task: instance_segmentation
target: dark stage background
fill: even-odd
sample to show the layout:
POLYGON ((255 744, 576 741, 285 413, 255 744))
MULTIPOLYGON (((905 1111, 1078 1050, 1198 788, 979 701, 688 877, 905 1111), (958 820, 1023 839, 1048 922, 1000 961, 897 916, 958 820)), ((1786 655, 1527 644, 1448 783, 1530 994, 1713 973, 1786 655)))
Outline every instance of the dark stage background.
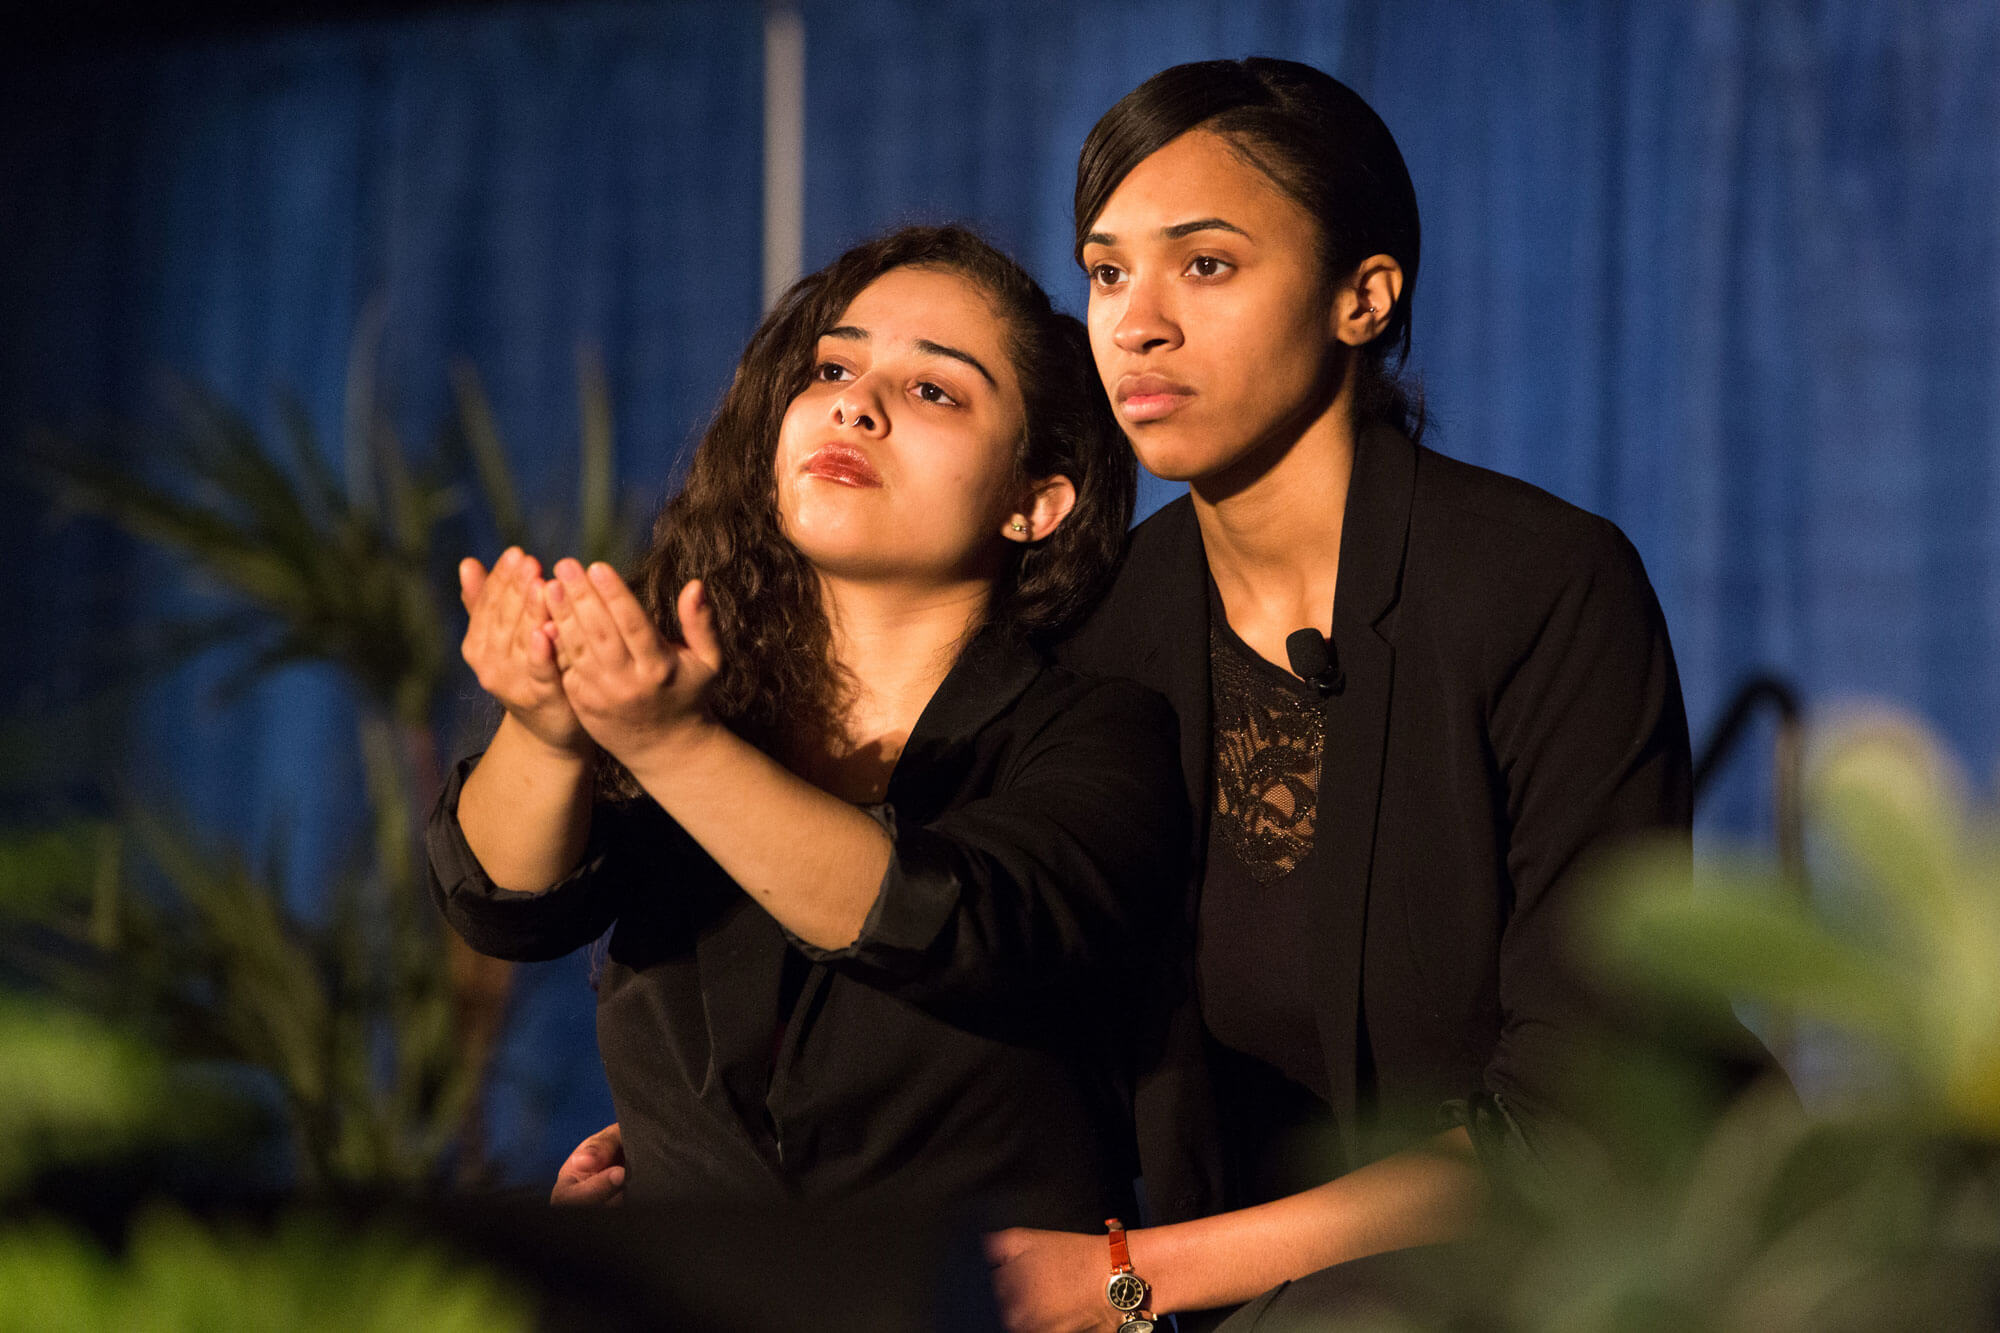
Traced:
MULTIPOLYGON (((1921 713, 1980 774, 2000 748, 2000 9, 1982 0, 1767 3, 1079 0, 1027 4, 812 0, 802 6, 806 58, 805 259, 810 266, 893 221, 954 216, 978 223, 1080 311, 1067 214, 1075 152, 1093 119, 1149 72, 1184 59, 1266 53, 1312 61, 1352 83, 1380 110, 1406 151, 1427 226, 1414 329, 1438 449, 1523 476, 1621 523, 1643 554, 1669 616, 1698 743, 1744 675, 1765 668, 1792 679, 1812 708, 1870 695, 1921 713)), ((624 487, 653 504, 722 385, 760 309, 765 15, 754 3, 682 2, 330 7, 283 23, 231 9, 129 32, 77 18, 11 57, 0 82, 0 425, 11 460, 32 430, 157 419, 167 373, 207 385, 274 430, 278 387, 296 390, 339 466, 354 347, 406 437, 431 440, 449 415, 452 358, 478 366, 525 481, 560 500, 574 483, 577 347, 601 349, 612 393, 624 487)), ((113 690, 131 629, 181 605, 172 571, 98 526, 51 523, 45 500, 9 470, 0 527, 8 574, 6 804, 25 818, 120 779, 141 795, 172 795, 192 825, 275 846, 295 899, 309 908, 361 825, 351 699, 331 671, 297 667, 225 705, 214 690, 240 663, 214 652, 135 692, 113 690)), ((539 1182, 570 1142, 609 1118, 580 958, 530 969, 507 1049, 496 1133, 512 1175, 539 1182)), ((1706 798, 1705 834, 1766 839, 1765 765, 1745 754, 1706 798)))

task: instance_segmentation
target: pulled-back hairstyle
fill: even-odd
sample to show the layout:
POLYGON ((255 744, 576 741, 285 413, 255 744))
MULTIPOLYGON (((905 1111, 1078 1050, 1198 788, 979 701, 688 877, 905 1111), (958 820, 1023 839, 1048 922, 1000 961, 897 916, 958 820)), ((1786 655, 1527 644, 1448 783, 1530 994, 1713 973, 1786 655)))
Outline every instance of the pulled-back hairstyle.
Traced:
POLYGON ((1083 324, 1053 308, 1046 294, 1018 264, 972 232, 959 226, 905 227, 859 245, 791 287, 759 325, 694 456, 684 486, 662 509, 636 579, 638 595, 664 633, 681 637, 674 604, 687 580, 701 578, 714 611, 724 664, 710 701, 718 717, 766 749, 788 736, 832 734, 845 692, 831 658, 832 639, 816 571, 783 531, 778 507, 775 457, 781 422, 792 400, 809 385, 818 343, 862 290, 889 271, 907 267, 956 273, 975 284, 1007 327, 1005 345, 1025 401, 1025 430, 1015 449, 1016 474, 1024 480, 1066 475, 1077 491, 1073 510, 1050 536, 1015 551, 992 598, 988 620, 1033 637, 1059 629, 1087 605, 1109 574, 1130 521, 1136 487, 1136 467, 1094 374, 1083 324))
POLYGON ((1403 267, 1403 289, 1381 333, 1360 350, 1356 371, 1356 415, 1361 422, 1383 421, 1418 439, 1425 423, 1420 390, 1401 375, 1411 345, 1411 311, 1420 254, 1420 228, 1414 188, 1402 157, 1386 125, 1358 94, 1327 74, 1299 62, 1255 57, 1239 61, 1208 61, 1177 65, 1154 75, 1115 104, 1092 129, 1079 157, 1074 202, 1076 257, 1114 190, 1139 163, 1179 136, 1197 128, 1216 133, 1316 221, 1323 283, 1335 282, 1373 254, 1389 254, 1403 267))

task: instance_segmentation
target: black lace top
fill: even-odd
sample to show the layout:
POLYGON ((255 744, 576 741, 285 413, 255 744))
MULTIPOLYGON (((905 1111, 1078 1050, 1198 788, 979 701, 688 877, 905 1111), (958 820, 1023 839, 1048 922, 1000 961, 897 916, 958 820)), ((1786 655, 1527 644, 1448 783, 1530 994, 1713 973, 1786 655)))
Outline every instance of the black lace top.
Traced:
POLYGON ((1256 655, 1222 620, 1211 627, 1211 701, 1214 732, 1212 834, 1221 838, 1255 881, 1266 885, 1292 872, 1312 851, 1317 812, 1317 795, 1324 731, 1324 715, 1317 690, 1256 655))
POLYGON ((1213 748, 1208 850, 1199 912, 1197 962, 1203 1016, 1210 1032, 1224 1045, 1261 1061, 1325 1099, 1331 1094, 1315 1020, 1305 939, 1314 856, 1324 729, 1323 703, 1316 689, 1259 656, 1229 626, 1211 586, 1210 670, 1213 748))

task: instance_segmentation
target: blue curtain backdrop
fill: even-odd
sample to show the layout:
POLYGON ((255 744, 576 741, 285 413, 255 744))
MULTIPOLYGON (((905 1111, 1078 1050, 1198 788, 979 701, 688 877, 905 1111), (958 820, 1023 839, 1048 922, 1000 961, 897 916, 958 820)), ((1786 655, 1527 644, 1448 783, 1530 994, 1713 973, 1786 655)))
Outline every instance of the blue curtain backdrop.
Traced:
MULTIPOLYGON (((881 226, 912 218, 966 217, 1016 252, 1075 310, 1084 290, 1069 257, 1073 155, 1096 116, 1146 75, 1177 60, 1262 53, 1309 60, 1353 84, 1380 110, 1406 151, 1426 223, 1414 332, 1438 449, 1523 476, 1621 523, 1642 551, 1668 613, 1698 740, 1746 672, 1776 668, 1817 704, 1861 694, 1918 710, 1983 774, 2000 751, 2000 63, 2000 10, 1982 0, 1786 3, 1110 0, 806 0, 808 265, 881 226)), ((625 482, 651 499, 720 387, 757 313, 761 166, 759 8, 718 3, 524 5, 189 42, 16 72, 0 90, 0 420, 10 450, 28 427, 149 414, 162 368, 208 383, 270 425, 273 386, 291 385, 337 452, 350 343, 370 299, 381 301, 380 381, 407 436, 423 439, 444 416, 449 359, 468 354, 484 374, 522 471, 559 495, 570 484, 576 345, 602 347, 614 392, 625 482)), ((174 789, 198 824, 263 838, 287 830, 286 859, 307 896, 354 829, 359 787, 348 700, 320 672, 294 670, 229 709, 206 702, 227 662, 200 661, 115 715, 83 710, 98 644, 158 607, 165 576, 91 528, 49 529, 33 498, 11 488, 0 511, 15 646, 3 666, 9 715, 65 722, 53 783, 115 763, 174 789)), ((578 968, 556 964, 517 1032, 509 1060, 564 1093, 550 1120, 519 1110, 511 1144, 522 1178, 544 1177, 561 1149, 606 1113, 578 968)), ((1710 830, 1760 835, 1763 765, 1736 763, 1702 815, 1710 830)))
MULTIPOLYGON (((1830 4, 1578 2, 1091 0, 951 5, 941 18, 922 0, 808 0, 808 258, 906 216, 974 218, 1080 312, 1069 210, 1076 149, 1102 110, 1156 69, 1184 60, 1266 53, 1314 63, 1350 83, 1374 104, 1400 140, 1425 220, 1413 358, 1428 391, 1435 448, 1521 476, 1620 523, 1639 547, 1668 613, 1698 743, 1746 672, 1768 666, 1796 680, 1811 702, 1864 694, 1919 710, 1984 774, 2000 743, 2000 188, 2000 9, 1978 0, 1830 4)), ((1764 770, 1738 762, 1704 806, 1704 823, 1754 834, 1764 829, 1764 770)), ((1156 482, 1141 497, 1149 508, 1177 492, 1156 482)))
MULTIPOLYGON (((158 419, 167 374, 210 387, 277 438, 276 389, 294 390, 340 468, 350 354, 366 310, 379 320, 380 342, 363 349, 383 403, 418 453, 450 414, 448 366, 463 355, 481 372, 529 504, 573 511, 578 428, 576 349, 600 348, 610 383, 622 482, 650 508, 681 449, 720 391, 760 311, 762 21, 754 5, 709 3, 519 6, 205 39, 10 72, 0 94, 0 418, 11 450, 33 426, 158 419)), ((10 472, 4 522, 14 651, 4 655, 16 806, 116 773, 144 800, 171 799, 194 826, 274 848, 293 895, 309 908, 364 827, 352 701, 332 671, 292 668, 228 705, 215 690, 240 662, 213 652, 108 713, 98 701, 136 626, 173 610, 174 575, 90 525, 54 527, 10 472)), ((552 1175, 554 1145, 601 1125, 611 1114, 593 1043, 593 999, 580 958, 523 970, 493 1129, 497 1148, 530 1178, 552 1175)))

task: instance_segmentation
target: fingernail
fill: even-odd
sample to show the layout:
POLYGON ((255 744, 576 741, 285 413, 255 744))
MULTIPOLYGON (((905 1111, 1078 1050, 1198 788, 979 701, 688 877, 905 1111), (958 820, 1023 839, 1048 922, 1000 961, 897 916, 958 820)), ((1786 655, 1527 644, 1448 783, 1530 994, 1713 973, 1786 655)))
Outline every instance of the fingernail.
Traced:
POLYGON ((561 583, 557 581, 550 581, 545 586, 547 598, 550 602, 556 604, 563 604, 566 600, 566 594, 561 583))
POLYGON ((615 581, 616 577, 615 571, 607 563, 600 561, 590 565, 587 572, 592 579, 600 585, 609 586, 615 581))
POLYGON ((583 575, 582 567, 575 559, 566 557, 558 561, 555 570, 558 577, 566 581, 581 579, 583 575))

